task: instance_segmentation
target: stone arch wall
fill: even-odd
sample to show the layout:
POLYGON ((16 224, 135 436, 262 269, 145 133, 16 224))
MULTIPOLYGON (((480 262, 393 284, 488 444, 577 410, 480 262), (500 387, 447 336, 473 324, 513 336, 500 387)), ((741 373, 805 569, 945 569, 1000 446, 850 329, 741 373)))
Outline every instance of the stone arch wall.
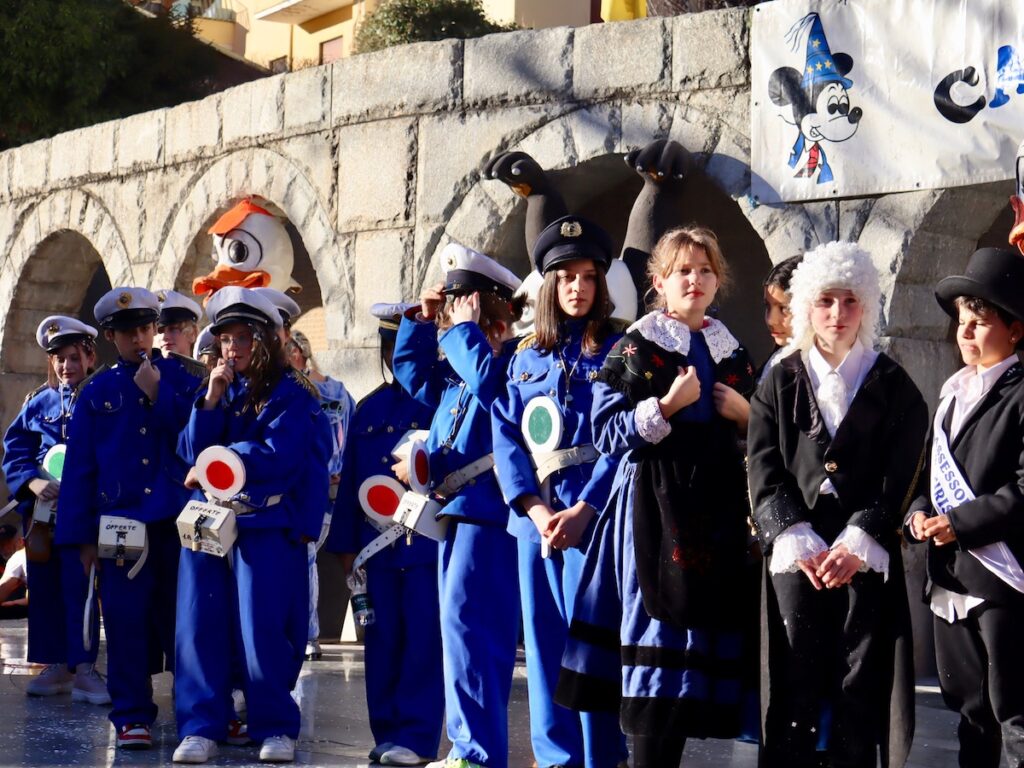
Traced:
POLYGON ((354 277, 349 253, 335 231, 327 204, 299 166, 283 154, 264 148, 253 148, 235 151, 199 169, 183 187, 188 191, 183 199, 168 215, 164 229, 166 235, 152 281, 153 285, 174 285, 188 259, 189 251, 197 237, 205 237, 206 230, 217 217, 241 198, 250 195, 260 195, 279 209, 296 228, 308 252, 319 282, 327 317, 328 338, 339 342, 344 339, 352 323, 352 295, 354 288, 354 277))
POLYGON ((58 191, 42 199, 27 210, 12 233, 5 248, 7 256, 0 266, 0 306, 10 307, 0 320, 0 336, 2 343, 0 362, 3 372, 19 373, 37 367, 28 356, 37 351, 34 335, 36 324, 47 314, 75 311, 79 308, 96 267, 102 265, 113 285, 134 283, 133 267, 116 221, 102 200, 88 191, 75 189, 58 191), (76 261, 62 260, 58 239, 66 236, 73 233, 88 242, 95 257, 76 261))

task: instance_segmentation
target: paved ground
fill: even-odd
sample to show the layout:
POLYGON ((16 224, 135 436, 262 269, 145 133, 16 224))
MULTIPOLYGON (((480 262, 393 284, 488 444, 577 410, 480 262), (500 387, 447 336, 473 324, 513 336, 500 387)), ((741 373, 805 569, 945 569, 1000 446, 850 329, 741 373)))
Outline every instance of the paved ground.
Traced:
MULTIPOLYGON (((177 740, 173 726, 169 674, 155 677, 160 716, 154 734, 156 747, 147 753, 116 752, 105 708, 71 703, 68 696, 45 699, 28 698, 23 694, 28 675, 37 672, 25 663, 26 634, 24 622, 0 622, 0 658, 4 676, 0 683, 0 710, 3 727, 0 731, 0 766, 127 765, 168 765, 177 740)), ((366 754, 373 744, 365 713, 363 660, 361 645, 325 645, 325 660, 307 664, 297 690, 304 718, 296 763, 311 765, 351 768, 368 765, 366 754)), ((945 710, 935 690, 923 686, 918 693, 918 729, 910 764, 914 768, 952 768, 956 766, 955 718, 945 710)), ((683 764, 688 768, 756 768, 756 749, 751 745, 722 741, 693 742, 687 746, 683 764)), ((510 768, 528 768, 532 763, 529 741, 525 669, 519 664, 509 713, 511 740, 510 768)), ((222 747, 220 756, 210 765, 231 766, 258 765, 256 747, 222 747)), ((106 661, 101 655, 99 669, 103 669, 106 661)))

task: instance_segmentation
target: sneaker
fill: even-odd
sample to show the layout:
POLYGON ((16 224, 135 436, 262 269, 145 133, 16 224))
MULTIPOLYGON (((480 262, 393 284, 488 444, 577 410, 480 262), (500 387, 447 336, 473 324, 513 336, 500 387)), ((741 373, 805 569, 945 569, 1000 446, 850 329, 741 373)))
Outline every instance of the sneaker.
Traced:
POLYGON ((149 749, 152 745, 151 730, 149 725, 145 724, 126 724, 118 729, 117 740, 117 746, 121 748, 132 750, 138 750, 149 749))
POLYGON ((111 703, 111 698, 104 681, 90 664, 87 669, 75 672, 72 693, 72 701, 85 702, 96 705, 106 705, 111 703))
POLYGON ((446 758, 440 760, 428 763, 425 768, 484 768, 482 765, 474 763, 464 758, 446 758))
POLYGON ((64 664, 48 664, 40 674, 32 679, 26 686, 26 694, 32 696, 51 696, 71 692, 73 685, 73 676, 64 664))
POLYGON ((286 735, 267 737, 263 742, 259 755, 259 759, 264 762, 290 762, 294 761, 295 741, 286 735))
POLYGON ((412 750, 402 746, 393 746, 381 754, 377 761, 382 765, 389 766, 413 766, 422 765, 429 762, 429 758, 425 758, 418 755, 412 750))
POLYGON ((218 751, 216 741, 197 735, 191 735, 185 737, 174 751, 172 761, 178 763, 200 764, 206 762, 211 758, 217 756, 218 751))
POLYGON ((318 640, 314 640, 307 642, 304 659, 307 660, 320 660, 322 657, 322 650, 318 640))
POLYGON ((225 740, 227 744, 235 746, 243 746, 252 742, 247 731, 247 724, 240 719, 234 719, 229 722, 227 735, 225 740))
POLYGON ((393 742, 385 742, 375 746, 368 754, 368 757, 371 762, 378 762, 381 756, 390 749, 395 746, 393 742))

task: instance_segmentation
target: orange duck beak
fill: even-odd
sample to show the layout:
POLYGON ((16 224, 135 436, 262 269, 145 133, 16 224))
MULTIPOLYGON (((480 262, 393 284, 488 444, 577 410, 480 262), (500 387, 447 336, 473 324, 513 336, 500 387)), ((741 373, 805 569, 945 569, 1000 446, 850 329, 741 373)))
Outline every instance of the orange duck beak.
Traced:
POLYGON ((1009 235, 1009 243, 1021 250, 1024 255, 1024 201, 1019 195, 1014 195, 1010 197, 1010 203, 1015 215, 1015 220, 1009 235))
MULTIPOLYGON (((218 264, 210 274, 195 279, 192 286, 193 292, 197 295, 212 294, 221 288, 233 285, 248 288, 268 287, 271 280, 269 273, 261 270, 245 271, 218 264)), ((209 295, 204 301, 208 301, 209 295)))

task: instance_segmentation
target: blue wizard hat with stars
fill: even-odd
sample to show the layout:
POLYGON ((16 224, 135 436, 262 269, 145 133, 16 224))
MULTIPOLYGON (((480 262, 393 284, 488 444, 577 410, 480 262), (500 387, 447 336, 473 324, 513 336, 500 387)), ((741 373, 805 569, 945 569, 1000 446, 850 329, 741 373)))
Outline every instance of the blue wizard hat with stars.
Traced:
POLYGON ((809 29, 806 47, 806 62, 803 69, 802 86, 806 89, 815 85, 821 85, 829 83, 838 83, 848 89, 853 86, 853 82, 841 74, 832 53, 818 13, 810 13, 801 19, 790 31, 789 36, 798 36, 804 29, 809 29))

